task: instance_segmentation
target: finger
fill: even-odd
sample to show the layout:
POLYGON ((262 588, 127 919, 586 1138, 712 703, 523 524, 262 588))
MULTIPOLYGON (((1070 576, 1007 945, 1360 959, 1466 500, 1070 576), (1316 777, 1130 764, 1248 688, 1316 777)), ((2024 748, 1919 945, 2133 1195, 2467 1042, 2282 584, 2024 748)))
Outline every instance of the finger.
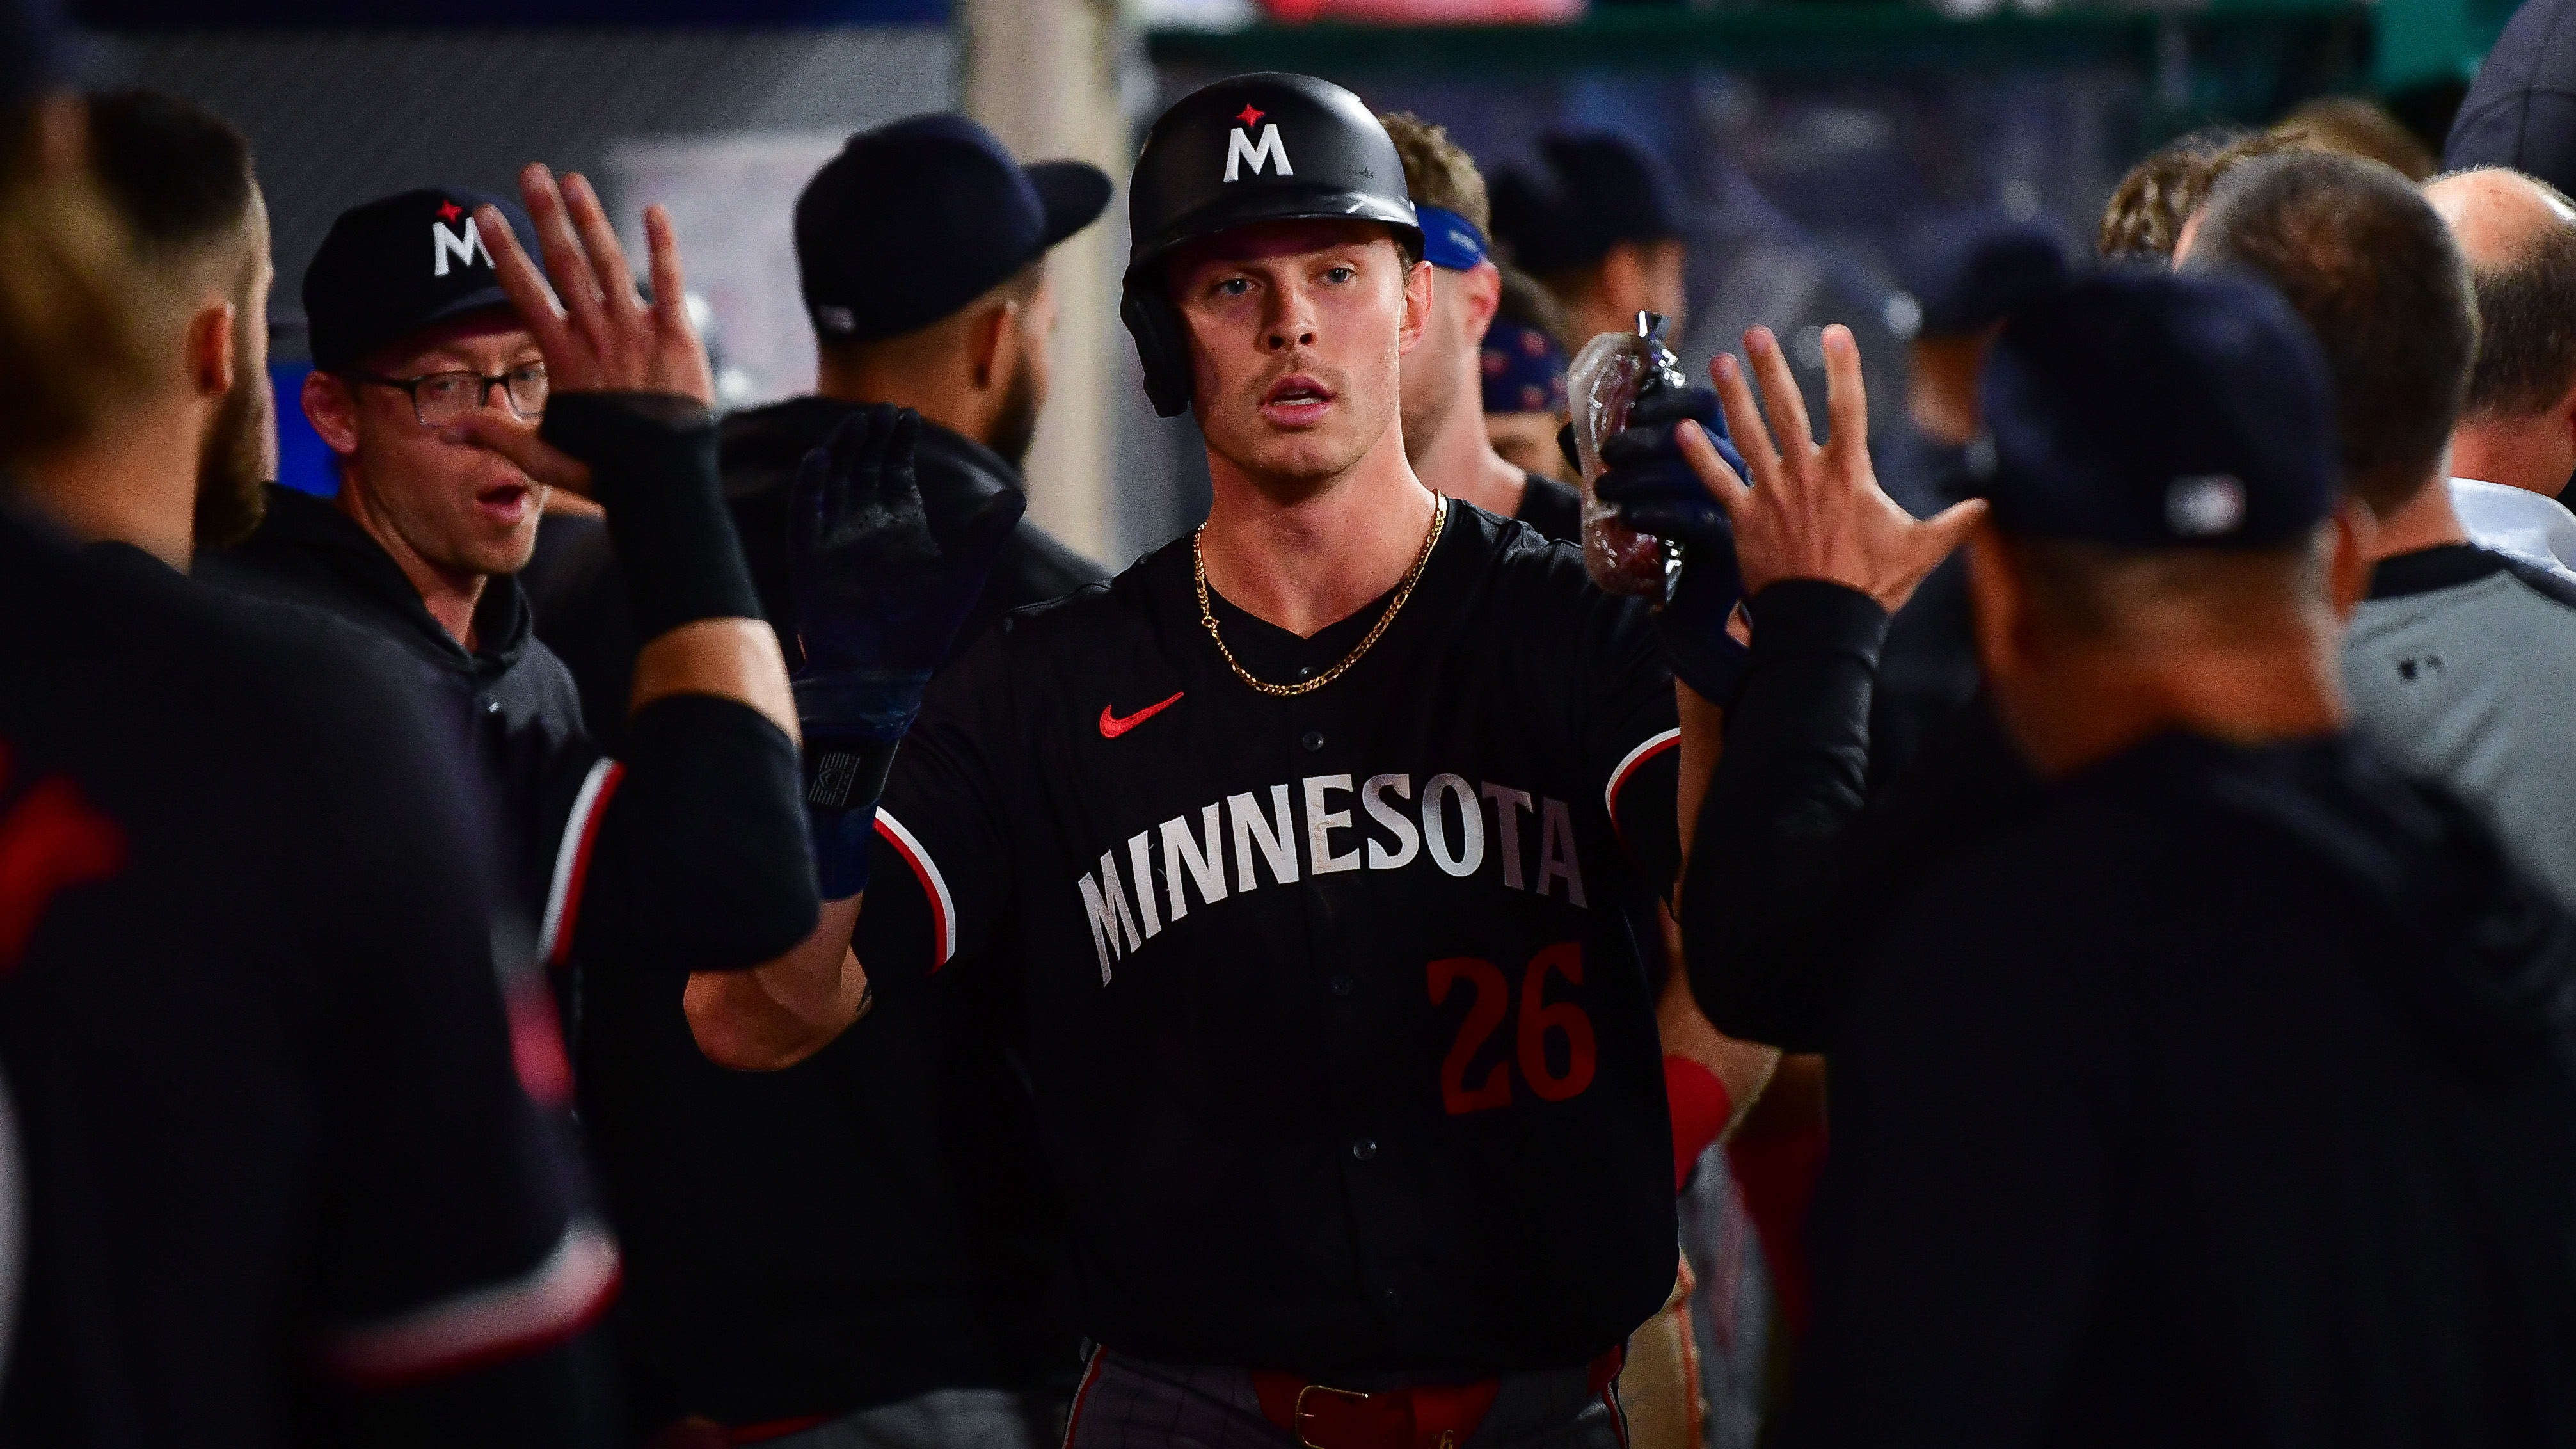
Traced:
POLYGON ((498 455, 520 469, 532 482, 566 489, 585 496, 591 495, 591 471, 586 464, 545 443, 532 429, 488 411, 476 411, 451 422, 440 434, 442 441, 473 446, 498 455))
POLYGON ((1958 548, 1985 523, 1990 508, 1986 499, 1969 499, 1953 505, 1922 524, 1917 531, 1918 538, 1924 541, 1918 546, 1930 557, 1923 570, 1927 573, 1958 548))
POLYGON ((667 210, 658 203, 646 208, 644 214, 654 309, 662 326, 695 339, 686 303, 686 291, 675 235, 667 210))
POLYGON ((1817 451, 1812 428, 1796 379, 1777 340, 1768 328, 1756 327, 1746 334, 1747 354, 1765 406, 1773 422, 1774 443, 1786 459, 1800 459, 1817 451))
POLYGON ((562 312, 546 280, 497 206, 480 206, 475 213, 480 233, 493 257, 497 279, 553 369, 557 369, 557 382, 570 390, 576 372, 557 358, 569 358, 569 335, 562 312))
POLYGON ((1675 438, 1683 457, 1706 489, 1732 521, 1752 502, 1751 490, 1719 454, 1705 430, 1696 423, 1686 421, 1676 426, 1675 438))
POLYGON ((1822 344, 1826 364, 1830 436, 1827 449, 1843 460, 1867 451, 1867 403, 1865 383, 1856 342, 1848 326, 1835 323, 1824 330, 1822 344))
POLYGON ((521 172, 523 198, 537 233, 536 239, 572 330, 604 358, 607 352, 598 281, 569 222, 563 200, 552 173, 540 163, 532 163, 521 172))
POLYGON ((644 310, 622 248, 596 191, 581 173, 568 173, 562 187, 569 219, 600 283, 604 305, 612 316, 637 315, 644 310))
POLYGON ((1732 438, 1751 475, 1747 481, 1757 487, 1773 486, 1778 475, 1781 460, 1740 366, 1732 355, 1721 353, 1711 362, 1711 374, 1732 438))

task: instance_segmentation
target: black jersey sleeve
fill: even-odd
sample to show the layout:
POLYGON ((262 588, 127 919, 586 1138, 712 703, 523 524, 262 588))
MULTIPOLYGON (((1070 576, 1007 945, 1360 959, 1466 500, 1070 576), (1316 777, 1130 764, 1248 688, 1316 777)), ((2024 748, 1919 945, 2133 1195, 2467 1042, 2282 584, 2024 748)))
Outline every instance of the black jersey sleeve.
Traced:
POLYGON ((316 870, 299 878, 301 949, 323 1027, 315 1048, 323 1199, 311 1242, 305 1295, 319 1363, 329 1377, 357 1391, 385 1390, 540 1351, 574 1334, 603 1307, 618 1277, 618 1252, 607 1231, 577 1210, 577 1168, 522 1084, 560 1091, 560 1061, 542 992, 519 992, 540 1010, 506 1010, 487 905, 490 882, 458 804, 469 792, 394 682, 358 668, 341 672, 304 713, 320 745, 280 780, 279 810, 299 812, 329 839, 316 870))
POLYGON ((1012 891, 1011 828, 1040 829, 1039 821, 1014 817, 1015 788, 1035 749, 1015 700, 1013 655, 1020 640, 1015 619, 1005 619, 932 681, 919 717, 896 755, 875 820, 877 835, 854 946, 872 980, 897 987, 975 951, 1003 919, 1012 891))
POLYGON ((797 748, 777 725, 747 704, 711 696, 682 693, 654 700, 627 721, 619 759, 586 742, 562 755, 547 814, 552 867, 539 937, 541 957, 557 966, 577 955, 612 967, 687 970, 745 969, 781 956, 813 930, 819 904, 799 793, 797 748))
POLYGON ((1659 895, 1669 898, 1682 868, 1677 806, 1680 736, 1673 679, 1646 608, 1639 602, 1588 592, 1587 612, 1579 645, 1578 724, 1583 764, 1637 869, 1659 895))

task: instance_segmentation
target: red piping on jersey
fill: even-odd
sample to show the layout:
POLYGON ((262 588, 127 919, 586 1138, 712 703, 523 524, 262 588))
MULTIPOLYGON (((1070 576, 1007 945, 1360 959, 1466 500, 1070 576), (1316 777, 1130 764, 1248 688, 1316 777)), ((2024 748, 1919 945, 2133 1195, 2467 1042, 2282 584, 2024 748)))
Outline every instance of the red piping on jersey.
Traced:
POLYGON ((1089 1395, 1100 1374, 1104 1351, 1095 1347, 1071 1403, 1063 1445, 1065 1449, 1074 1449, 1080 1420, 1089 1395))
POLYGON ((877 831, 911 867, 933 916, 935 959, 932 968, 934 972, 947 963, 955 951, 956 929, 944 883, 906 829, 880 808, 874 823, 877 831))
POLYGON ((597 833, 609 803, 622 779, 623 764, 612 760, 586 820, 581 822, 579 843, 568 877, 563 906, 553 939, 546 943, 545 958, 551 965, 565 965, 568 961, 586 875, 597 833))
POLYGON ((347 1330, 332 1336, 323 1349, 324 1360, 343 1381, 368 1389, 386 1389, 453 1376, 541 1352, 572 1339, 596 1322, 613 1300, 622 1282, 622 1264, 613 1242, 595 1225, 575 1220, 550 1258, 520 1282, 475 1287, 384 1325, 347 1330), (477 1324, 476 1318, 500 1318, 500 1325, 477 1324), (483 1337, 493 1326, 504 1331, 483 1337))
POLYGON ((1663 753, 1679 746, 1680 730, 1676 727, 1641 743, 1621 764, 1605 789, 1605 808, 1610 817, 1615 833, 1617 829, 1616 802, 1618 794, 1630 777, 1646 763, 1663 753))

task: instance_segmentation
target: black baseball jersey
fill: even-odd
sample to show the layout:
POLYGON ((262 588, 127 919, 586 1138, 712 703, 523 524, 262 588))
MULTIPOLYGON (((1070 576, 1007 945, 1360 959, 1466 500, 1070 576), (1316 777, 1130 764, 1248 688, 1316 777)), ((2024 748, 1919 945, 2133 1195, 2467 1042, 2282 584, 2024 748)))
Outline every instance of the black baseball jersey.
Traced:
MULTIPOLYGON (((997 948, 1024 968, 1026 1029, 1042 1134, 1064 1190, 1086 1331, 1142 1357, 1348 1375, 1468 1376, 1587 1362, 1653 1313, 1671 1287, 1675 1229, 1658 1035, 1628 908, 1677 874, 1675 695, 1643 605, 1591 589, 1577 551, 1455 501, 1416 591, 1367 654, 1330 686, 1294 699, 1259 694, 1233 675, 1200 622, 1187 538, 1060 603, 1014 614, 936 682, 890 778, 857 950, 880 990, 997 948)), ((1386 600, 1303 641, 1213 597, 1223 641, 1257 678, 1288 684, 1332 667, 1376 624, 1386 600)))
POLYGON ((21 1317, 0 1406, 0 1444, 233 1446, 283 1443, 347 1390, 419 1384, 540 1348, 579 1328, 614 1288, 618 1256, 606 1232, 578 1212, 575 1170, 521 1084, 560 1094, 565 1073, 533 971, 505 1011, 479 854, 458 811, 465 787, 428 739, 421 702, 335 623, 210 592, 121 544, 80 552, 0 509, 0 1068, 16 1120, 27 1232, 21 1317))

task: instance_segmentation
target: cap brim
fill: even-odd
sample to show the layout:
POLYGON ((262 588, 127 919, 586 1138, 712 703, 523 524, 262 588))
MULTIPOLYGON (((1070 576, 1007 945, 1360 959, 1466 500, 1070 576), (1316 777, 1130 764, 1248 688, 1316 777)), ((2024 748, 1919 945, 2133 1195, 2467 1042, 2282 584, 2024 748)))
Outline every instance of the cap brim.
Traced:
POLYGON ((1049 249, 1089 226, 1103 214, 1115 190, 1110 177, 1098 168, 1080 161, 1051 161, 1031 164, 1023 168, 1040 199, 1045 219, 1042 243, 1049 249))
POLYGON ((326 359, 317 355, 314 364, 326 372, 355 366, 365 358, 385 348, 456 320, 487 311, 511 311, 515 317, 514 304, 498 284, 459 296, 420 317, 407 320, 394 330, 358 339, 348 349, 346 355, 326 359))

